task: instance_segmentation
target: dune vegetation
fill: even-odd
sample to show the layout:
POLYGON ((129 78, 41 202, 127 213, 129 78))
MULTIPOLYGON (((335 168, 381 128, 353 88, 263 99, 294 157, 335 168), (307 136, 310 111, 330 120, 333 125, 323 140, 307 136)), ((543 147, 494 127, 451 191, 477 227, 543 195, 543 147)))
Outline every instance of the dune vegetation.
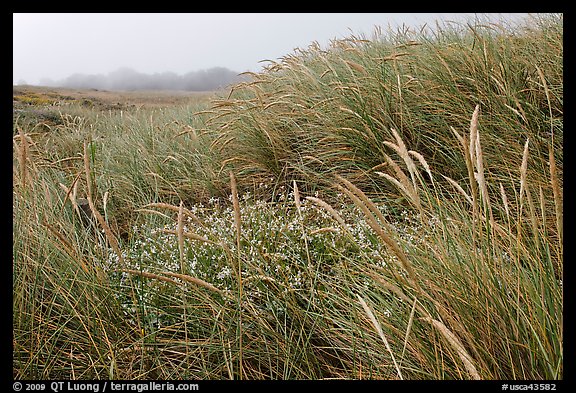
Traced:
POLYGON ((315 43, 282 58, 227 90, 193 100, 158 106, 86 105, 86 100, 47 98, 40 93, 15 101, 13 140, 13 376, 18 379, 523 379, 548 380, 563 379, 563 16, 545 14, 510 27, 473 20, 466 25, 444 24, 433 30, 375 31, 373 38, 351 36, 323 48, 315 43))

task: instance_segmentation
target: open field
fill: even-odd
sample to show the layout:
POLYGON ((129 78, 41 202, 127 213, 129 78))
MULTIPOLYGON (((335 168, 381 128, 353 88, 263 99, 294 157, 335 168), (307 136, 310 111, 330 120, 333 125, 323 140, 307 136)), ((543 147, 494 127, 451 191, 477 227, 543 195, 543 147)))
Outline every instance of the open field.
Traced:
POLYGON ((82 91, 25 86, 14 86, 13 178, 13 376, 22 379, 563 379, 563 18, 549 14, 511 31, 499 26, 475 25, 443 28, 431 37, 405 31, 391 32, 371 41, 356 37, 335 42, 327 51, 314 45, 290 55, 228 91, 200 93, 82 91))
POLYGON ((207 97, 213 92, 173 91, 154 90, 152 91, 111 91, 92 89, 85 90, 65 88, 20 85, 13 87, 14 107, 19 108, 26 104, 39 105, 50 105, 54 106, 77 103, 87 106, 96 106, 100 109, 111 109, 127 107, 159 107, 171 105, 188 104, 207 97))
POLYGON ((159 108, 177 105, 189 105, 205 100, 214 93, 208 92, 162 91, 111 91, 91 89, 86 90, 51 87, 21 85, 13 87, 13 112, 15 117, 20 116, 21 120, 38 124, 56 125, 61 122, 61 112, 66 113, 68 109, 78 107, 100 111, 120 111, 159 108))

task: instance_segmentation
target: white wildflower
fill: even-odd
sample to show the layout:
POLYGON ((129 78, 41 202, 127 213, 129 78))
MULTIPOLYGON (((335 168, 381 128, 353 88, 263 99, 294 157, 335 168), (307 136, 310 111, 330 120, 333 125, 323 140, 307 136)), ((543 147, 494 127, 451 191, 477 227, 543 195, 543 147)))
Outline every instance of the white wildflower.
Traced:
POLYGON ((226 266, 217 274, 217 278, 220 280, 223 280, 224 278, 229 277, 231 273, 231 269, 227 266, 226 266))

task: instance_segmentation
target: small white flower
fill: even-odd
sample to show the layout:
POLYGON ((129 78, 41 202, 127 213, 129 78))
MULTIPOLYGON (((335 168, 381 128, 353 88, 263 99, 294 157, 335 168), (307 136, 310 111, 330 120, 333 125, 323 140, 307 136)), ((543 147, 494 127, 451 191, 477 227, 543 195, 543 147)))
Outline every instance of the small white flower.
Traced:
POLYGON ((231 275, 231 269, 227 266, 226 266, 217 274, 217 278, 221 280, 231 275))

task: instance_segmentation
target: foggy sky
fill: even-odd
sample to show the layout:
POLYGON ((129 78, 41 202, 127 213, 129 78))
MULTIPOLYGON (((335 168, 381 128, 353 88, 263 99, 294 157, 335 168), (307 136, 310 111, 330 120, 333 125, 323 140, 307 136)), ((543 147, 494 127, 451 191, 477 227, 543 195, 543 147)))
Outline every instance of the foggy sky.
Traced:
MULTIPOLYGON (((433 25, 435 20, 449 20, 462 21, 473 18, 475 14, 440 14, 418 13, 387 14, 369 13, 299 13, 253 14, 249 13, 213 14, 206 13, 192 14, 122 14, 83 13, 50 14, 18 13, 13 15, 13 83, 37 84, 44 78, 62 80, 74 74, 107 74, 122 68, 128 68, 144 74, 167 73, 182 75, 197 71, 221 67, 240 73, 246 71, 259 72, 265 63, 260 62, 267 59, 277 61, 298 47, 305 48, 315 40, 325 48, 331 39, 362 35, 371 38, 375 26, 381 26, 384 31, 391 27, 404 25, 418 27, 426 23, 433 25)), ((527 14, 481 14, 508 20, 517 19, 527 14)))

